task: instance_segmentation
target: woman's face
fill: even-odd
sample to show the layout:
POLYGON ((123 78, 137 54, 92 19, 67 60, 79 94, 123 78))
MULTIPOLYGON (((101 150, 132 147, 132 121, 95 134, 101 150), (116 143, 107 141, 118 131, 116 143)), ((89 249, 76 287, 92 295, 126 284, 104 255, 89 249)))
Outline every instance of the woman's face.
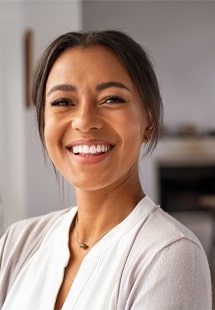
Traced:
POLYGON ((111 186, 117 186, 132 177, 138 177, 138 158, 141 145, 144 140, 144 134, 147 129, 148 121, 141 99, 132 81, 123 65, 114 53, 105 47, 94 46, 89 48, 77 47, 66 50, 56 61, 51 70, 47 81, 45 97, 45 122, 44 137, 47 150, 52 161, 61 174, 74 186, 86 190, 98 190, 107 188, 111 186))

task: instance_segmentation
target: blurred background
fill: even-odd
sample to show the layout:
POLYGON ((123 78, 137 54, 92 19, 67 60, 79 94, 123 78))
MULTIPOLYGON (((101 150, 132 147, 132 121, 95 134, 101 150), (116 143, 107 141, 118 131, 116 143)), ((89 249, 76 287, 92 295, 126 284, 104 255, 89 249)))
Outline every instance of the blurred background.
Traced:
POLYGON ((32 68, 47 44, 57 36, 68 31, 114 29, 121 30, 129 34, 145 48, 151 56, 159 81, 164 104, 165 117, 161 140, 158 146, 150 157, 140 159, 140 177, 144 188, 154 201, 183 222, 194 231, 202 242, 212 267, 215 262, 213 253, 214 247, 215 176, 215 1, 104 1, 79 0, 75 1, 4 1, 0 0, 0 220, 0 233, 13 222, 26 217, 39 215, 75 204, 75 198, 73 189, 60 181, 57 182, 50 163, 46 161, 40 143, 37 132, 34 109, 31 104, 28 92, 32 68))

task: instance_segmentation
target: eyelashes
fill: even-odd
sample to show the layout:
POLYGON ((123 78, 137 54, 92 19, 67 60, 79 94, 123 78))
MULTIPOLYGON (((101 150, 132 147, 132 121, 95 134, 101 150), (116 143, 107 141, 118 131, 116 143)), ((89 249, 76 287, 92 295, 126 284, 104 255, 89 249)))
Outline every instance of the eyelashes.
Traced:
POLYGON ((71 106, 73 105, 71 100, 66 98, 60 98, 62 99, 53 100, 55 101, 51 102, 51 106, 58 106, 62 107, 67 106, 71 106))
MULTIPOLYGON (((119 96, 110 96, 106 97, 99 102, 98 105, 102 105, 107 104, 107 105, 120 104, 127 102, 126 101, 123 97, 119 96)), ((77 104, 74 103, 71 99, 67 98, 60 98, 51 102, 50 105, 54 107, 63 107, 74 106, 74 108, 77 104)))
POLYGON ((110 96, 106 97, 102 103, 112 104, 117 103, 125 103, 125 99, 120 96, 110 96))

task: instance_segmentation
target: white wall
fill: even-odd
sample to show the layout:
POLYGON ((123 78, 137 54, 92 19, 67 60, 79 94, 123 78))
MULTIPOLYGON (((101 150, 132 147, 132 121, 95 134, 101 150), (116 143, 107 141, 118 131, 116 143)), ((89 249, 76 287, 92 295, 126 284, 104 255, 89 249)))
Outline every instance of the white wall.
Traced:
POLYGON ((19 5, 15 3, 0 2, 0 79, 0 205, 3 209, 4 221, 4 226, 6 227, 13 222, 26 215, 26 182, 25 173, 26 169, 25 164, 26 160, 25 147, 24 122, 23 86, 22 48, 21 31, 21 14, 19 5))
MULTIPOLYGON (((54 174, 52 166, 49 162, 45 163, 44 157, 37 131, 35 112, 33 108, 32 108, 26 112, 25 116, 26 126, 26 145, 27 163, 26 161, 27 172, 26 176, 27 180, 27 216, 33 216, 42 214, 66 207, 70 204, 75 204, 74 190, 65 185, 65 194, 62 192, 61 187, 57 182, 54 174)), ((81 20, 80 1, 27 1, 22 2, 22 6, 24 29, 32 29, 33 33, 33 57, 35 62, 48 44, 52 40, 59 35, 65 32, 70 31, 80 30, 81 24, 81 20)))
POLYGON ((70 203, 75 204, 75 199, 73 189, 69 189, 65 184, 65 196, 61 191, 60 187, 55 178, 51 165, 45 164, 41 145, 38 137, 36 125, 35 114, 33 107, 26 109, 24 99, 24 32, 30 28, 33 32, 33 57, 34 63, 47 45, 51 40, 63 32, 77 30, 81 29, 81 12, 80 1, 30 1, 4 1, 0 0, 0 38, 1 42, 0 53, 0 207, 3 206, 4 210, 4 228, 8 227, 13 222, 26 217, 42 214, 65 207, 70 203))
MULTIPOLYGON (((23 217, 41 214, 75 203, 74 195, 72 190, 66 191, 66 196, 63 200, 51 168, 46 169, 35 123, 34 109, 24 110, 23 79, 23 34, 26 29, 31 28, 34 33, 34 61, 38 58, 45 46, 56 36, 66 31, 81 29, 83 21, 84 29, 96 29, 115 28, 126 31, 146 47, 152 55, 159 78, 165 106, 165 120, 168 125, 176 127, 185 122, 191 122, 201 129, 207 129, 214 126, 215 106, 214 102, 215 58, 215 2, 199 1, 122 1, 84 1, 81 8, 81 1, 31 1, 4 1, 0 0, 0 38, 2 42, 0 52, 0 121, 0 197, 4 193, 3 202, 6 226, 18 219, 23 217)), ((152 159, 144 160, 141 177, 143 177, 146 190, 154 197, 154 184, 151 175, 153 170, 152 159)))
POLYGON ((214 90, 215 72, 215 1, 108 1, 92 1, 88 0, 83 2, 83 25, 84 29, 101 29, 112 28, 122 30, 133 36, 140 43, 147 49, 152 56, 159 77, 165 108, 165 123, 172 127, 176 127, 182 124, 191 123, 201 129, 215 128, 214 116, 215 114, 215 94, 214 90))

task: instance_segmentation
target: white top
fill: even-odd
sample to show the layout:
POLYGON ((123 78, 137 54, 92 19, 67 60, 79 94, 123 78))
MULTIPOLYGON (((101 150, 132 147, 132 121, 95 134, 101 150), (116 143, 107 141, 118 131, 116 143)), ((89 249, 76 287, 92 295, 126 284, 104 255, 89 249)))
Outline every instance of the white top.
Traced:
MULTIPOLYGON (((181 309, 188 310, 196 309, 203 310, 212 310, 211 298, 210 276, 207 261, 203 249, 194 235, 182 225, 164 212, 158 207, 146 196, 138 204, 129 216, 101 239, 89 252, 84 259, 64 304, 61 310, 132 310, 177 310, 181 309)), ((77 208, 73 208, 68 212, 62 215, 54 222, 44 237, 42 242, 37 250, 23 266, 14 281, 3 305, 2 310, 20 309, 25 310, 53 310, 57 296, 69 258, 68 239, 71 222, 77 212, 77 208)))

